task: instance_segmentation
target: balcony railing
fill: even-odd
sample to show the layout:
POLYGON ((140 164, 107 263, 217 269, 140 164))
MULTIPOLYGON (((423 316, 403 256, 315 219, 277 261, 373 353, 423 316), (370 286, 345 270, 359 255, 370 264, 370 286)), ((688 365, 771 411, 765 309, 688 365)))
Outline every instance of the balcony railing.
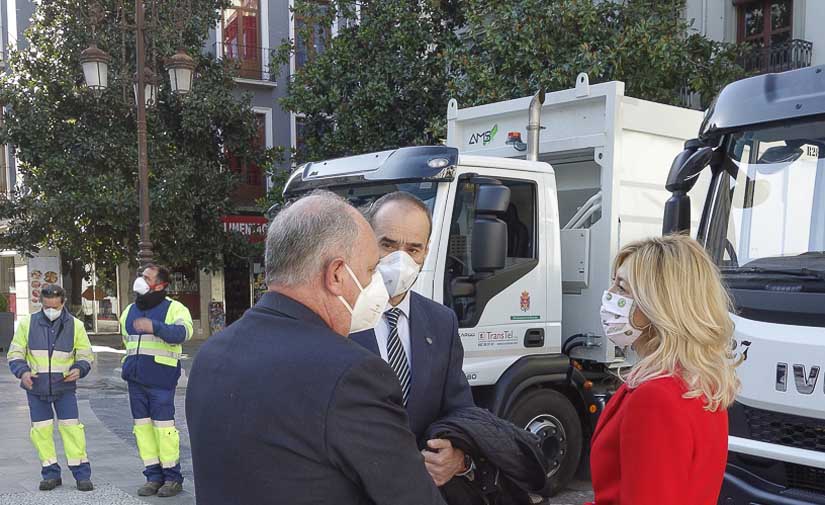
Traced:
MULTIPOLYGON (((769 47, 746 49, 737 60, 737 64, 743 68, 748 76, 787 71, 811 66, 812 58, 812 43, 801 39, 794 39, 787 42, 775 44, 769 47)), ((686 84, 680 92, 680 105, 684 107, 699 110, 703 110, 710 104, 702 102, 701 97, 686 84)))
POLYGON ((750 75, 781 72, 811 66, 813 43, 799 39, 794 39, 787 42, 775 44, 767 47, 749 49, 741 56, 738 62, 750 75))
POLYGON ((275 56, 275 50, 268 48, 252 46, 240 45, 232 43, 217 43, 213 45, 213 54, 218 57, 230 61, 234 61, 238 67, 238 77, 248 79, 262 81, 276 81, 278 77, 270 72, 269 64, 275 56))

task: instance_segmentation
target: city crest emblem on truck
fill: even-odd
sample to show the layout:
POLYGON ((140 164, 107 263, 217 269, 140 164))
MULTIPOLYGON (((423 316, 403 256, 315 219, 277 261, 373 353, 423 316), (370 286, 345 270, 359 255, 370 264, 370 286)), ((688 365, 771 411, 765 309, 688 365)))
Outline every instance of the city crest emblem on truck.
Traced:
POLYGON ((522 312, 526 312, 529 311, 530 307, 530 296, 529 292, 525 291, 521 293, 520 302, 520 308, 522 312))

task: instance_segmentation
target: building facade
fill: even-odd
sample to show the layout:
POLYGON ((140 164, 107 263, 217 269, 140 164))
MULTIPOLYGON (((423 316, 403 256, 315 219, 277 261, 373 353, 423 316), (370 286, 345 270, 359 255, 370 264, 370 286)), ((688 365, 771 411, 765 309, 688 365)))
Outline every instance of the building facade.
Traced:
POLYGON ((713 40, 732 43, 737 42, 748 43, 752 48, 743 59, 742 63, 747 70, 757 73, 777 72, 791 69, 825 64, 825 3, 821 0, 687 0, 685 16, 689 20, 693 20, 692 30, 713 40))

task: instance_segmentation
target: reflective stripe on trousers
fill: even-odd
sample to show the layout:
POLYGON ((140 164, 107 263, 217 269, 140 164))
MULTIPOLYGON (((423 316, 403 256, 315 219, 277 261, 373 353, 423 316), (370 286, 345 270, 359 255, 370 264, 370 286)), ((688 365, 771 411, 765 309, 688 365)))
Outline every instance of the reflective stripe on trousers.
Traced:
POLYGON ((76 466, 89 461, 86 452, 85 426, 80 423, 78 419, 72 419, 70 420, 59 420, 58 428, 62 439, 66 456, 69 466, 76 466))
POLYGON ((175 427, 175 420, 155 421, 145 417, 141 419, 135 419, 133 431, 144 466, 149 466, 159 464, 164 468, 174 468, 179 462, 179 432, 175 427))
POLYGON ((144 466, 156 465, 160 463, 158 445, 151 418, 143 418, 141 419, 135 419, 134 423, 133 432, 135 436, 140 457, 143 462, 144 466))
POLYGON ((46 467, 51 465, 57 463, 57 457, 53 437, 53 420, 46 420, 48 421, 33 422, 30 432, 30 438, 38 454, 42 466, 46 467))

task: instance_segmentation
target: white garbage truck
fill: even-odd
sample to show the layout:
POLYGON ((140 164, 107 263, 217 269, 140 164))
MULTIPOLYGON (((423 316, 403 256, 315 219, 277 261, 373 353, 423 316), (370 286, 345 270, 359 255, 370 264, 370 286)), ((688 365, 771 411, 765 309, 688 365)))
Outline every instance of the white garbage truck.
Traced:
POLYGON ((594 424, 616 385, 615 373, 633 360, 603 338, 599 315, 602 292, 611 284, 611 259, 624 242, 661 233, 664 203, 669 196, 663 185, 670 162, 697 129, 703 116, 699 112, 626 97, 621 81, 591 85, 583 73, 572 89, 459 110, 456 101, 449 102, 447 145, 411 147, 308 163, 297 168, 285 187, 287 199, 321 188, 334 191, 360 207, 391 191, 402 190, 416 195, 427 204, 433 215, 430 251, 414 290, 455 310, 465 353, 464 368, 477 404, 540 435, 549 465, 548 491, 556 491, 569 482, 586 454, 594 424))
POLYGON ((726 505, 786 505, 825 504, 825 366, 825 65, 749 78, 725 86, 707 112, 696 139, 688 141, 673 163, 666 187, 674 194, 666 205, 664 233, 690 230, 690 190, 700 194, 705 201, 696 234, 719 267, 734 302, 735 344, 740 357, 745 359, 737 370, 743 386, 731 410, 728 466, 719 503, 726 505), (691 188, 698 174, 711 174, 710 184, 698 190, 691 188))

